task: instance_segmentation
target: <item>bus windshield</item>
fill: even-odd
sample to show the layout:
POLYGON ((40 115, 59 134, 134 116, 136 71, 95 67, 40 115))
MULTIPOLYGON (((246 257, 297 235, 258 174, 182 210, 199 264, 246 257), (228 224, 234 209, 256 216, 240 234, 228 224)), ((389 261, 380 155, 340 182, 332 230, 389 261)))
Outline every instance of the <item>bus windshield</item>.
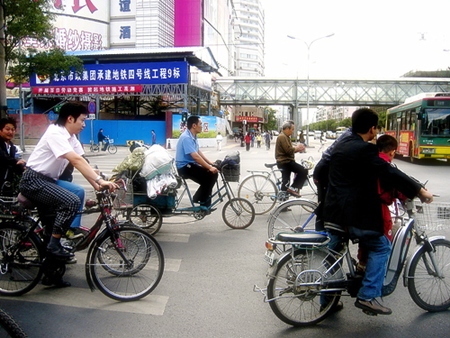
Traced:
POLYGON ((438 136, 442 136, 449 137, 450 133, 450 108, 425 108, 422 117, 423 135, 438 136))

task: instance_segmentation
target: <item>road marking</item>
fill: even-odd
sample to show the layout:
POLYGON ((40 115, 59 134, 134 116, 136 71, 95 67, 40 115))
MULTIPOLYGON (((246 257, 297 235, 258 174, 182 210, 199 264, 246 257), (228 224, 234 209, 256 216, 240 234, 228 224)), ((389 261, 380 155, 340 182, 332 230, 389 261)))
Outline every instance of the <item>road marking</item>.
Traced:
MULTIPOLYGON (((92 309, 108 311, 134 313, 163 316, 169 298, 168 296, 150 295, 136 302, 118 302, 108 298, 99 291, 92 292, 87 288, 78 288, 74 287, 64 288, 55 288, 36 286, 35 291, 21 296, 18 300, 22 301, 73 307, 78 308, 92 309)), ((0 297, 0 299, 10 299, 12 298, 0 297)))
POLYGON ((177 272, 179 271, 181 264, 182 259, 177 259, 165 258, 165 266, 164 271, 177 272))

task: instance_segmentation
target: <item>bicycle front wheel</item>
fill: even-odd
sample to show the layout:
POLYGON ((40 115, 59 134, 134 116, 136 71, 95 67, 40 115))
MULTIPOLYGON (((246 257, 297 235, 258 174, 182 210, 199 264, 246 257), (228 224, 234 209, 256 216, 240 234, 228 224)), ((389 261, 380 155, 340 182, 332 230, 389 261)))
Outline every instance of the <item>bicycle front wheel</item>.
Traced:
MULTIPOLYGON (((272 310, 277 317, 284 322, 290 325, 297 326, 306 326, 315 324, 323 320, 330 312, 340 299, 340 291, 332 292, 320 292, 322 289, 321 281, 335 261, 335 258, 328 253, 326 249, 318 249, 314 250, 296 250, 293 255, 289 254, 284 256, 278 263, 274 277, 269 280, 267 291, 268 301, 272 310)), ((336 269, 330 273, 337 278, 342 278, 342 270, 336 269)))
POLYGON ((115 154, 117 151, 117 147, 114 145, 109 145, 108 148, 108 152, 111 154, 115 154))
POLYGON ((27 337, 26 333, 25 333, 15 320, 7 313, 4 310, 0 309, 0 336, 2 337, 5 335, 1 333, 3 332, 7 333, 9 337, 16 338, 23 338, 27 337))
POLYGON ((44 258, 44 248, 41 240, 34 235, 24 238, 23 234, 26 228, 14 223, 4 223, 0 225, 0 294, 7 296, 18 296, 24 294, 34 288, 40 280, 43 272, 42 267, 42 262, 44 258))
POLYGON ((416 304, 423 309, 430 312, 435 312, 447 310, 450 306, 450 284, 447 282, 450 277, 450 241, 443 239, 439 239, 432 242, 434 248, 434 252, 428 252, 424 246, 412 260, 409 271, 408 288, 411 297, 416 304))
POLYGON ((94 283, 99 290, 108 297, 120 301, 131 301, 140 299, 146 296, 154 290, 160 281, 162 277, 164 269, 164 256, 161 248, 157 241, 143 230, 131 227, 123 227, 114 230, 114 234, 100 237, 94 244, 92 252, 88 258, 89 271, 94 283))
POLYGON ((255 210, 255 215, 260 215, 266 213, 272 209, 276 203, 278 190, 275 184, 272 180, 266 176, 261 174, 254 174, 244 179, 239 186, 238 191, 238 197, 246 199, 252 204, 255 210))
POLYGON ((151 205, 147 204, 139 204, 131 210, 128 219, 135 225, 141 228, 146 230, 149 234, 154 235, 159 231, 162 225, 162 216, 160 211, 155 207, 151 205))
POLYGON ((251 225, 254 220, 255 216, 255 210, 252 205, 248 200, 241 198, 233 198, 226 202, 223 208, 222 213, 222 217, 226 225, 234 229, 244 229, 251 225))
POLYGON ((316 215, 310 211, 317 209, 317 204, 313 201, 302 199, 294 199, 281 203, 271 214, 268 223, 268 238, 274 238, 279 232, 286 232, 301 231, 300 227, 304 230, 315 230, 316 215))

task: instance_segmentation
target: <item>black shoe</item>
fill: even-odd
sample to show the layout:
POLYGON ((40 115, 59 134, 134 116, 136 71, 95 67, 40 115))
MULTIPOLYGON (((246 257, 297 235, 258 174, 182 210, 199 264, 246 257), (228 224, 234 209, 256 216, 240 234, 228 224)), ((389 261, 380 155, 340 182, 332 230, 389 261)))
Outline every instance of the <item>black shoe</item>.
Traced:
POLYGON ((66 260, 74 257, 74 254, 69 252, 66 250, 61 246, 59 247, 47 247, 47 251, 48 253, 56 258, 62 259, 66 260))
POLYGON ((44 276, 41 283, 45 286, 53 286, 58 288, 69 287, 71 286, 71 283, 63 280, 62 278, 58 280, 52 280, 49 278, 50 277, 44 276))
POLYGON ((382 305, 375 299, 368 301, 357 299, 355 302, 355 306, 363 310, 363 312, 369 315, 379 315, 377 314, 386 315, 390 315, 393 311, 389 308, 385 307, 382 305))

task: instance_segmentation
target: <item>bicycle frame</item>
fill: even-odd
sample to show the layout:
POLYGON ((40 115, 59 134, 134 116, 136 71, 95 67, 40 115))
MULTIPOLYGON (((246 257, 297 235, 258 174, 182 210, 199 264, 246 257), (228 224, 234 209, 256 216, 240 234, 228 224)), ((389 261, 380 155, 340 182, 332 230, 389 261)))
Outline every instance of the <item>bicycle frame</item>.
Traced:
POLYGON ((195 206, 193 200, 191 192, 185 179, 181 178, 184 187, 179 197, 176 199, 174 213, 183 213, 195 211, 206 211, 211 209, 215 207, 219 203, 223 202, 225 196, 229 199, 234 198, 234 194, 230 186, 229 182, 224 179, 223 173, 219 171, 220 176, 222 181, 222 185, 220 186, 218 181, 216 181, 216 186, 217 190, 212 194, 211 199, 211 204, 209 207, 199 206, 195 206), (178 208, 185 194, 187 194, 191 206, 186 208, 178 208), (225 193, 222 192, 225 190, 225 193))

